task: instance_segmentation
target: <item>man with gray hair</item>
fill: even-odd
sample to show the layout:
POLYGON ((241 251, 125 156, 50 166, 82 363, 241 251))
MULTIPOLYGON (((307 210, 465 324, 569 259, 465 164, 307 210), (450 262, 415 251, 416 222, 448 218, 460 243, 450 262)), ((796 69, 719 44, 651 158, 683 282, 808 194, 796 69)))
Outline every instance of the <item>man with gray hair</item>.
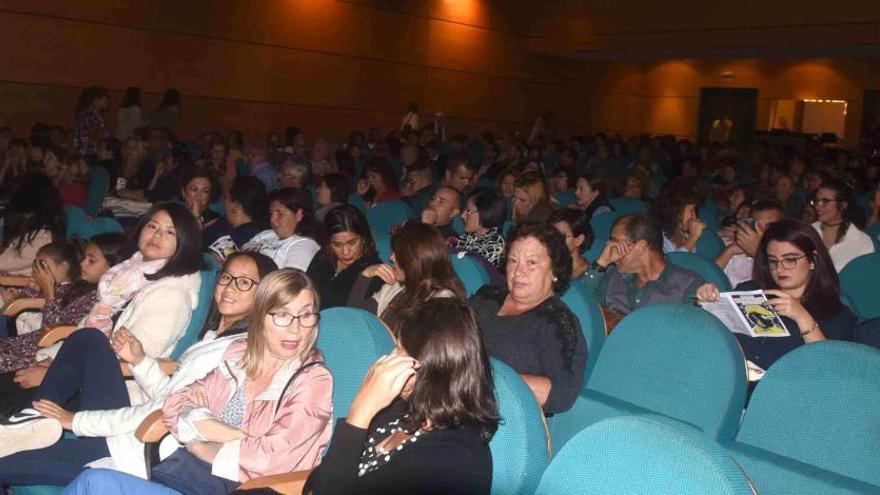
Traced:
POLYGON ((663 252, 663 233, 657 220, 646 214, 630 214, 619 218, 614 224, 611 235, 602 252, 585 276, 585 282, 593 291, 601 305, 620 314, 625 315, 643 306, 662 303, 691 303, 697 288, 705 282, 699 275, 690 270, 675 265, 668 261, 663 252))
POLYGON ((282 187, 302 188, 308 184, 309 174, 309 167, 305 159, 296 157, 292 155, 287 155, 283 160, 279 168, 278 178, 282 187))

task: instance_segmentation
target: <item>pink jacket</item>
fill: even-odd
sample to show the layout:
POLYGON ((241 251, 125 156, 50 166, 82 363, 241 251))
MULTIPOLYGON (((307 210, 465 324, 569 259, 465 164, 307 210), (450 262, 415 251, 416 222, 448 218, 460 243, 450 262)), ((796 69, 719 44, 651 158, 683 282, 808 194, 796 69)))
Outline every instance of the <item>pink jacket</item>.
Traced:
MULTIPOLYGON (((211 471, 214 475, 241 482, 263 476, 312 469, 320 463, 322 453, 330 441, 332 426, 332 376, 324 365, 313 365, 302 372, 280 397, 285 386, 300 367, 299 360, 294 359, 276 373, 269 386, 252 401, 246 405, 241 429, 246 433, 245 438, 223 443, 213 463, 211 471)), ((196 422, 219 415, 235 391, 237 383, 246 376, 240 364, 246 345, 246 340, 230 344, 220 365, 205 377, 168 396, 163 409, 163 421, 171 433, 183 444, 205 440, 194 427, 196 422), (207 408, 198 406, 191 402, 192 394, 198 390, 204 391, 209 403, 207 408)), ((323 360, 321 354, 316 351, 306 363, 323 360)))

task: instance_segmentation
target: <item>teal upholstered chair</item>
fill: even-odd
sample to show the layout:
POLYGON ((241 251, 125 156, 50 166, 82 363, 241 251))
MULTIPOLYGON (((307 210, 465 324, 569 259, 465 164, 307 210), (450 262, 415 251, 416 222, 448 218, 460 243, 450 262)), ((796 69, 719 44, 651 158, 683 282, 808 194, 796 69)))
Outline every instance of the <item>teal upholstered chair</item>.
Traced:
POLYGON ((334 382, 333 395, 334 417, 339 418, 347 416, 351 403, 360 387, 371 365, 380 357, 390 352, 394 345, 389 332, 376 316, 368 312, 353 308, 338 307, 322 311, 317 346, 324 356, 327 365, 333 376, 334 382))
POLYGON ((537 487, 543 472, 549 461, 546 432, 542 417, 542 412, 531 391, 516 371, 500 361, 493 359, 491 361, 496 394, 501 420, 500 426, 490 442, 493 462, 491 495, 531 495, 537 487))
POLYGON ((66 221, 66 238, 78 237, 84 240, 89 240, 94 236, 99 234, 111 232, 123 232, 123 228, 115 219, 107 217, 96 217, 89 219, 83 209, 72 205, 65 205, 64 210, 66 221))
POLYGON ((557 452, 571 438, 586 426, 611 416, 651 413, 662 415, 698 428, 710 439, 729 440, 735 436, 745 403, 747 384, 745 361, 738 344, 728 329, 716 318, 704 310, 691 306, 672 304, 661 304, 644 307, 631 313, 620 322, 606 341, 591 372, 586 388, 570 410, 553 418, 552 429, 554 448, 557 452))
POLYGON ((464 252, 460 252, 450 255, 450 259, 453 269, 465 288, 466 297, 469 297, 478 291, 482 286, 490 283, 489 277, 484 268, 481 266, 464 252))
POLYGON ((728 450, 746 471, 762 494, 880 493, 880 368, 880 351, 871 347, 850 342, 828 340, 802 346, 786 354, 770 367, 755 389, 734 442, 729 444, 728 450))
POLYGON ((390 235, 392 228, 408 219, 413 218, 415 215, 411 208, 405 202, 397 200, 392 200, 379 203, 371 209, 367 210, 366 215, 371 230, 377 235, 379 234, 390 235))
POLYGON ((692 270, 702 277, 706 281, 715 285, 722 291, 731 291, 730 281, 725 274, 716 263, 696 254, 684 252, 672 252, 667 254, 669 261, 679 266, 692 270))
POLYGON ((695 253, 713 263, 718 256, 723 250, 725 246, 723 241, 714 230, 711 230, 707 227, 699 238, 695 249, 695 253))
POLYGON ((875 247, 875 253, 880 253, 880 222, 878 222, 873 225, 868 227, 865 231, 870 237, 875 247))
POLYGON ((620 214, 643 213, 648 212, 648 204, 644 201, 638 198, 622 197, 618 197, 610 200, 610 202, 615 211, 619 212, 620 214))
POLYGON ((584 378, 584 388, 588 381, 589 375, 595 364, 606 338, 605 320, 600 307, 593 294, 582 282, 574 280, 568 290, 561 297, 562 301, 570 308, 578 318, 588 349, 588 360, 584 378))
POLYGON ((541 495, 592 494, 609 494, 616 493, 634 495, 674 494, 681 495, 753 495, 754 491, 745 473, 724 451, 720 446, 697 431, 654 416, 619 416, 601 421, 588 427, 579 433, 556 455, 544 474, 536 494, 541 495))
POLYGON ((575 196, 574 191, 570 190, 566 190, 562 191, 558 191, 554 196, 559 207, 566 207, 571 205, 575 203, 575 196))
POLYGON ((880 254, 875 253, 858 257, 849 262, 839 274, 841 290, 846 301, 858 316, 860 321, 880 317, 880 254))
POLYGON ((588 260, 592 262, 596 260, 600 254, 606 243, 610 238, 611 232, 614 222, 625 214, 619 211, 613 211, 594 215, 591 219, 590 223, 594 236, 594 242, 584 255, 588 260))
POLYGON ((89 183, 87 189, 87 195, 86 202, 83 208, 86 214, 95 215, 103 207, 103 203, 109 190, 109 183, 110 179, 107 171, 104 167, 98 166, 92 166, 90 169, 89 183))
POLYGON ((170 358, 176 360, 191 346, 196 343, 208 317, 210 309, 213 304, 213 295, 220 267, 216 260, 210 255, 204 254, 203 258, 206 265, 205 269, 199 272, 201 281, 198 299, 198 305, 194 310, 191 316, 190 322, 182 337, 178 341, 174 349, 171 354, 170 358))
POLYGON ((375 234, 374 239, 379 259, 384 263, 389 263, 392 252, 390 239, 390 235, 385 235, 375 234))

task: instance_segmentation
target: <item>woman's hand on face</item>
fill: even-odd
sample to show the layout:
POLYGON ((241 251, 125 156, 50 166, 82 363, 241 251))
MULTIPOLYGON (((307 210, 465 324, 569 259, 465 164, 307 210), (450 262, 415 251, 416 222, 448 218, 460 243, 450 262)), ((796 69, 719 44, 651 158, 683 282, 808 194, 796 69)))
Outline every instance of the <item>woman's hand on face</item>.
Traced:
POLYGON ((145 357, 145 352, 141 343, 136 336, 135 336, 124 327, 122 327, 112 334, 111 341, 111 345, 113 349, 120 358, 126 362, 136 366, 142 362, 145 357))
POLYGON ((358 195, 363 195, 367 192, 369 188, 369 184, 367 180, 365 179, 360 179, 357 184, 357 191, 358 195))
POLYGON ((706 227, 706 225, 703 221, 696 217, 690 219, 687 226, 688 237, 690 239, 688 240, 699 239, 706 227))
POLYGON ((696 297, 698 301, 705 302, 717 302, 720 298, 720 292, 719 288, 715 284, 707 283, 702 285, 697 289, 696 293, 696 297))
POLYGON ((778 314, 793 319, 802 331, 807 331, 812 327, 815 322, 813 318, 803 305, 795 298, 789 294, 781 290, 765 290, 764 293, 768 296, 776 296, 768 299, 768 302, 778 314))
POLYGON ((74 417, 74 413, 63 408, 54 402, 47 400, 38 400, 33 402, 33 408, 39 412, 44 417, 57 419, 61 424, 64 429, 72 430, 72 422, 74 417))
POLYGON ((367 278, 378 277, 388 284, 394 284, 397 280, 393 268, 384 264, 375 264, 366 268, 362 271, 362 275, 367 278))
POLYGON ((382 357, 372 365, 360 389, 353 402, 346 421, 357 428, 367 429, 374 415, 390 404, 401 392, 410 378, 418 371, 419 364, 416 360, 395 350, 391 353, 382 357))

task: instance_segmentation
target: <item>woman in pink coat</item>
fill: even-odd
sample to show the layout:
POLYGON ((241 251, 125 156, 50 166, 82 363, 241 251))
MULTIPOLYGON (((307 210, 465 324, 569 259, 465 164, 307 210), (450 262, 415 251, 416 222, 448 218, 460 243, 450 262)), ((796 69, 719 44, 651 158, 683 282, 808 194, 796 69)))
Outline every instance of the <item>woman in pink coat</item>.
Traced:
POLYGON ((114 471, 95 469, 84 471, 64 493, 191 493, 230 494, 239 484, 252 478, 315 468, 331 436, 332 401, 332 378, 315 343, 317 339, 319 302, 316 290, 306 275, 297 269, 281 269, 267 276, 258 287, 247 340, 230 345, 220 365, 203 379, 169 396, 163 409, 163 422, 183 447, 155 467, 150 481, 114 471))

